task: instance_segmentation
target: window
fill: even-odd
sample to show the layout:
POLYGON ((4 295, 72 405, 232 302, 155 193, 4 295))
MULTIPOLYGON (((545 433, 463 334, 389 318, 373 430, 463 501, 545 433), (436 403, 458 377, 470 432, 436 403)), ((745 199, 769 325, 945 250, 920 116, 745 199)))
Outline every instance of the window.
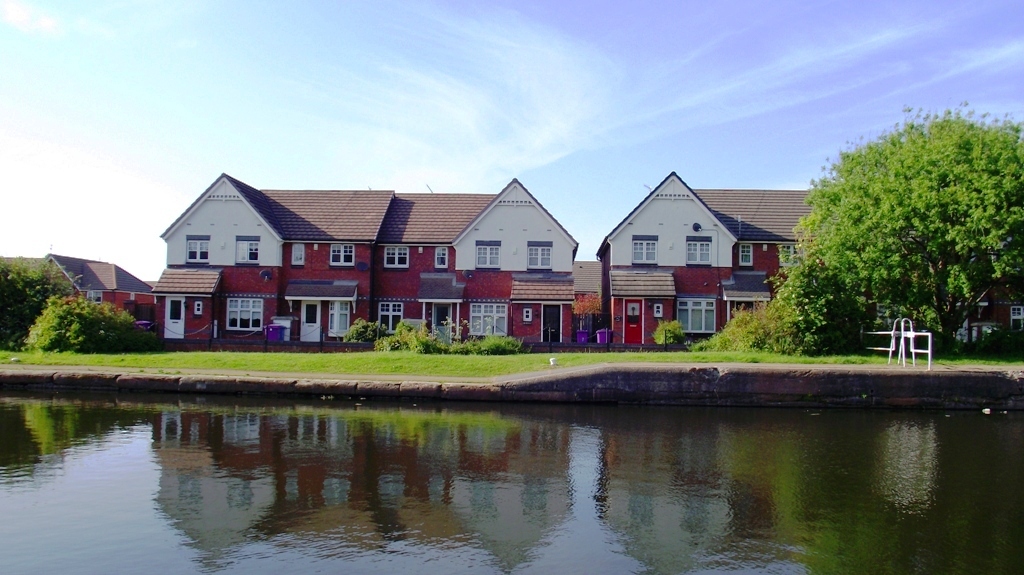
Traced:
POLYGON ((385 254, 384 267, 389 268, 407 268, 409 265, 409 248, 406 246, 387 246, 385 249, 385 254))
POLYGON ((633 243, 633 263, 656 263, 657 259, 657 241, 635 241, 633 243))
POLYGON ((333 265, 350 266, 354 265, 354 244, 331 244, 330 251, 330 264, 333 265))
POLYGON ((389 332, 394 332, 398 324, 402 321, 403 307, 403 303, 397 303, 381 302, 379 305, 379 321, 389 332))
POLYGON ((779 260, 780 266, 788 267, 797 264, 797 249, 795 244, 779 244, 778 248, 779 252, 779 260))
POLYGON ((476 267, 481 268, 496 268, 500 267, 500 245, 477 245, 477 258, 476 267))
POLYGON ((292 244, 292 253, 291 262, 293 266, 300 266, 304 265, 305 244, 301 243, 292 244))
POLYGON ((1011 306, 1010 311, 1010 329, 1013 331, 1020 331, 1024 330, 1024 306, 1011 306))
POLYGON ((715 300, 680 300, 678 303, 678 310, 677 317, 685 333, 713 333, 715 330, 715 300))
POLYGON ((262 321, 263 303, 262 299, 250 299, 228 298, 228 322, 227 329, 236 330, 258 330, 262 328, 262 321))
POLYGON ((94 303, 102 303, 102 290, 88 290, 86 296, 87 300, 94 303))
POLYGON ((738 250, 739 254, 739 266, 753 266, 753 255, 752 257, 753 250, 751 244, 739 244, 738 250))
POLYGON ((491 334, 504 335, 507 333, 507 304, 471 304, 470 309, 470 331, 471 335, 493 335, 491 334))
POLYGON ((435 247, 435 260, 434 264, 436 268, 448 268, 448 247, 435 247))
POLYGON ((532 307, 524 307, 523 312, 523 322, 528 323, 532 322, 532 307))
POLYGON ((528 267, 530 268, 551 269, 551 247, 528 247, 528 267))
POLYGON ((236 263, 259 263, 259 250, 260 238, 257 236, 236 236, 236 263))
POLYGON ((201 316, 203 313, 203 301, 199 300, 198 300, 194 302, 194 315, 197 316, 201 316))
POLYGON ((346 301, 330 301, 329 308, 328 335, 334 337, 342 336, 346 334, 349 329, 350 323, 350 302, 346 301))
POLYGON ((187 236, 186 249, 186 262, 209 262, 209 236, 187 236))
POLYGON ((709 238, 708 240, 701 240, 687 241, 687 265, 695 264, 698 265, 711 265, 711 242, 709 238))

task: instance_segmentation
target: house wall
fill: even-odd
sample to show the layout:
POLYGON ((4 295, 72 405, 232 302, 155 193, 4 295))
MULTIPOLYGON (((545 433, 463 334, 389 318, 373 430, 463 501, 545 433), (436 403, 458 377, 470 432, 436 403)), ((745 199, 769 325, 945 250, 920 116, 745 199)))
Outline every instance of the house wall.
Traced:
POLYGON ((534 201, 520 186, 514 185, 496 199, 496 203, 456 244, 455 268, 459 270, 476 270, 476 240, 501 241, 500 269, 507 271, 526 271, 528 262, 527 242, 532 241, 552 241, 552 272, 572 272, 574 244, 561 229, 534 201))
POLYGON ((543 326, 542 307, 548 305, 559 305, 561 309, 561 325, 560 342, 571 342, 573 337, 572 324, 572 304, 550 304, 542 302, 532 302, 530 303, 513 303, 510 307, 510 315, 509 319, 510 329, 510 335, 520 339, 527 343, 541 342, 543 338, 543 326), (528 307, 532 309, 532 322, 523 322, 523 310, 528 307))
MULTIPOLYGON (((155 300, 154 296, 150 293, 135 293, 133 298, 131 292, 115 291, 102 291, 102 301, 106 303, 110 303, 119 309, 124 309, 124 303, 133 300, 139 304, 152 304, 155 300)), ((84 297, 85 292, 82 293, 84 297)))
POLYGON ((755 242, 737 242, 732 249, 732 255, 733 269, 737 271, 762 271, 766 272, 766 277, 770 278, 778 273, 780 269, 779 258, 779 246, 777 243, 755 242), (739 245, 742 243, 749 243, 752 247, 753 265, 749 266, 743 266, 739 265, 739 245))
POLYGON ((686 266, 686 236, 708 236, 712 237, 711 266, 722 267, 733 267, 733 242, 728 233, 683 184, 677 180, 671 179, 656 191, 655 195, 609 239, 610 250, 606 257, 610 257, 612 266, 632 266, 632 249, 633 235, 658 235, 657 266, 686 266), (701 224, 700 232, 693 230, 693 223, 701 224))
MULTIPOLYGON (((448 267, 434 267, 435 245, 382 244, 376 247, 373 261, 374 277, 374 290, 372 308, 373 317, 377 317, 380 301, 403 302, 403 318, 418 320, 428 319, 423 316, 423 305, 418 299, 421 273, 447 273, 452 271, 453 265, 454 251, 449 245, 448 267), (387 246, 404 246, 409 248, 409 268, 385 268, 385 252, 387 246)), ((427 314, 431 311, 428 305, 427 314)))
MULTIPOLYGON (((298 321, 300 312, 298 301, 293 303, 283 299, 289 280, 345 280, 358 282, 356 296, 355 308, 351 313, 350 322, 360 319, 371 321, 371 280, 370 267, 372 263, 373 247, 368 243, 340 242, 286 242, 283 246, 283 260, 281 289, 278 307, 281 316, 294 316, 298 321), (330 249, 332 243, 340 243, 353 244, 355 251, 354 265, 348 266, 330 265, 330 249), (294 243, 304 243, 304 265, 293 265, 291 257, 294 243), (366 270, 360 271, 361 264, 365 264, 366 270)), ((329 326, 329 303, 323 302, 320 307, 321 326, 329 326)), ((290 335, 294 339, 298 339, 297 321, 293 323, 290 335)))
POLYGON ((184 221, 180 222, 165 238, 167 245, 167 266, 186 265, 187 235, 210 235, 209 266, 236 266, 236 236, 260 236, 259 266, 281 266, 282 243, 271 230, 264 226, 255 213, 227 180, 221 179, 203 197, 184 221))

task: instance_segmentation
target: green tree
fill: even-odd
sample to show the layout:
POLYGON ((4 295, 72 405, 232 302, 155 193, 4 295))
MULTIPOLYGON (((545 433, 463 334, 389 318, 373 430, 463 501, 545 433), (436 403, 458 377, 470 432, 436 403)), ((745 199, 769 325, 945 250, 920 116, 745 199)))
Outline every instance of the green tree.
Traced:
POLYGON ((842 276, 837 281, 937 332, 948 344, 971 310, 990 289, 1011 287, 1024 269, 1024 147, 1021 124, 1006 120, 992 120, 958 108, 938 114, 917 114, 876 139, 843 152, 820 179, 814 182, 808 199, 813 211, 801 224, 805 247, 815 258, 802 265, 824 265, 842 276))
POLYGON ((0 259, 0 349, 20 349, 31 327, 44 308, 48 299, 53 296, 69 295, 73 293, 73 288, 69 280, 55 265, 37 260, 19 258, 15 259, 0 259))

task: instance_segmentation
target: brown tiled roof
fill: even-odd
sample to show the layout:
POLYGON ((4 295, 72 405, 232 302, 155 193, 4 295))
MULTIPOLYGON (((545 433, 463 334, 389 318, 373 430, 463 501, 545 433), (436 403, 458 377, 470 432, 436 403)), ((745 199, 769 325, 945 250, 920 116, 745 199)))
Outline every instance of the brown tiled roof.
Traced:
POLYGON ((676 290, 673 273, 666 271, 645 270, 641 271, 629 270, 611 270, 610 275, 612 296, 617 297, 675 297, 676 290))
POLYGON ((47 257, 54 261, 72 281, 76 289, 80 291, 96 290, 103 291, 115 291, 141 293, 149 293, 153 290, 149 284, 129 273, 125 270, 114 264, 98 261, 51 254, 47 257))
POLYGON ((800 218, 810 212, 810 207, 805 202, 808 190, 762 190, 708 189, 693 191, 702 199, 718 220, 722 222, 736 238, 742 241, 790 242, 795 241, 794 228, 800 218))
POLYGON ((595 261, 576 261, 573 266, 574 292, 578 294, 587 293, 599 293, 601 288, 601 280, 602 273, 601 262, 595 261))
POLYGON ((372 241, 376 238, 393 195, 392 191, 300 190, 263 190, 262 193, 266 199, 279 235, 286 240, 326 241, 331 240, 372 241))
POLYGON ((211 294, 215 292, 221 276, 220 270, 208 269, 166 269, 153 287, 153 292, 163 294, 211 294))
POLYGON ((455 274, 451 273, 420 273, 420 286, 417 298, 422 301, 453 300, 462 300, 466 283, 457 283, 455 274))
POLYGON ((573 288, 573 277, 569 274, 531 274, 513 274, 512 290, 510 299, 514 301, 572 301, 574 297, 573 288))
POLYGON ((351 299, 356 297, 358 282, 351 280, 293 280, 288 282, 285 293, 285 299, 351 299))
POLYGON ((451 243, 480 213, 496 196, 492 194, 395 194, 383 223, 378 241, 385 243, 401 243, 405 244, 426 243, 451 243))
POLYGON ((766 279, 766 272, 734 272, 732 277, 733 283, 729 284, 723 283, 723 290, 725 299, 749 299, 766 300, 770 298, 769 286, 765 283, 766 279))

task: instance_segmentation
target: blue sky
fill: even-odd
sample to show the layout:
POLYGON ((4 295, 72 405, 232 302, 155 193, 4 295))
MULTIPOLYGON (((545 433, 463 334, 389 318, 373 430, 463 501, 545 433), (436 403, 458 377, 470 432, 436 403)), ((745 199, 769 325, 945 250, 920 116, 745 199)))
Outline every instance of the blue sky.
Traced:
POLYGON ((804 188, 841 149, 879 135, 904 120, 906 107, 937 111, 967 103, 975 111, 1024 120, 1024 4, 1018 2, 576 2, 308 2, 107 0, 76 1, 0 0, 0 255, 40 256, 50 252, 115 262, 144 279, 156 280, 165 262, 165 247, 158 235, 223 171, 259 188, 338 189, 496 193, 517 177, 580 242, 579 259, 593 259, 600 239, 672 170, 694 188, 804 188))

